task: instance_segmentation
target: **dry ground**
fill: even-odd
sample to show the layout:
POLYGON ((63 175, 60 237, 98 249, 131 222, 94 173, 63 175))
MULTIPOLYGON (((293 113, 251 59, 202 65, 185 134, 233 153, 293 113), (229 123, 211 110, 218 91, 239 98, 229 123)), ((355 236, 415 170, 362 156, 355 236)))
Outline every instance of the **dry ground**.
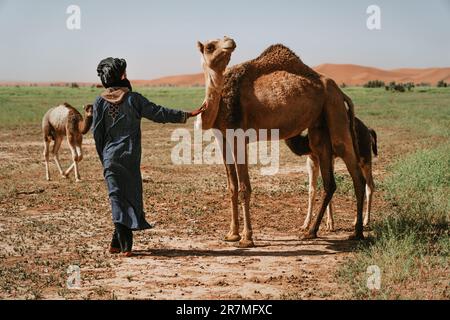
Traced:
MULTIPOLYGON (((81 166, 82 184, 74 184, 72 175, 67 181, 56 175, 56 165, 51 166, 53 181, 45 182, 39 126, 5 130, 1 134, 0 157, 2 174, 0 206, 0 298, 70 298, 83 299, 104 298, 195 299, 334 298, 344 298, 348 289, 339 285, 335 277, 335 269, 351 252, 355 244, 344 239, 351 232, 355 206, 351 193, 345 190, 335 197, 337 233, 320 232, 320 239, 313 241, 300 241, 298 237, 307 207, 307 176, 304 170, 305 159, 294 157, 282 143, 281 174, 270 177, 261 176, 257 167, 252 168, 252 181, 254 188, 252 204, 253 219, 257 248, 245 250, 221 241, 229 226, 229 202, 227 197, 225 173, 222 166, 173 166, 170 159, 170 152, 175 143, 170 142, 170 135, 175 126, 146 123, 143 128, 143 152, 142 170, 144 179, 145 205, 149 220, 156 223, 155 229, 135 234, 135 247, 139 255, 132 259, 122 259, 107 253, 112 227, 107 193, 91 135, 86 138, 84 147, 85 157, 81 166), (81 269, 82 289, 69 291, 66 286, 68 265, 78 265, 81 269)), ((67 146, 63 144, 61 158, 65 167, 70 161, 67 146)), ((384 163, 383 159, 376 166, 375 177, 381 176, 384 163)), ((375 197, 374 216, 382 205, 380 197, 375 197)), ((341 188, 349 190, 349 182, 347 177, 341 188)), ((337 166, 337 172, 344 172, 342 164, 337 166)))
MULTIPOLYGON (((341 164, 337 166, 339 190, 335 197, 337 232, 329 233, 321 230, 316 241, 300 241, 298 237, 307 207, 307 175, 304 171, 305 160, 295 156, 281 143, 281 174, 269 177, 260 176, 258 167, 251 168, 253 189, 252 212, 256 249, 243 250, 221 240, 228 231, 230 213, 224 168, 220 166, 173 166, 170 156, 174 143, 170 141, 171 133, 178 126, 166 126, 145 122, 143 129, 143 153, 144 199, 148 220, 156 223, 155 229, 135 234, 135 241, 138 257, 126 260, 108 254, 107 250, 112 232, 110 209, 101 167, 96 155, 91 135, 87 135, 84 146, 85 158, 80 166, 84 183, 74 184, 72 175, 67 181, 56 176, 56 166, 52 164, 53 182, 45 181, 39 122, 48 107, 65 100, 79 106, 93 99, 99 93, 93 88, 0 88, 0 248, 0 299, 34 298, 105 299, 233 298, 256 299, 272 298, 295 299, 312 299, 371 298, 371 293, 366 291, 366 267, 375 263, 383 265, 383 290, 372 298, 431 297, 448 298, 448 253, 431 251, 437 244, 430 243, 430 253, 422 258, 420 252, 411 258, 411 249, 416 253, 422 242, 401 247, 402 234, 386 232, 388 244, 377 242, 366 250, 355 253, 355 243, 345 240, 352 230, 355 205, 351 184, 341 164), (81 290, 69 290, 66 284, 67 270, 72 264, 81 267, 81 290)), ((448 111, 449 91, 444 89, 420 88, 408 94, 396 94, 374 89, 348 88, 347 92, 355 101, 358 116, 378 131, 381 158, 375 166, 375 177, 378 188, 375 198, 373 217, 381 227, 388 215, 402 212, 395 199, 389 199, 389 178, 394 173, 390 164, 402 164, 409 154, 448 145, 450 115, 448 111)), ((442 185, 425 181, 425 187, 417 188, 418 178, 407 167, 401 180, 414 184, 407 204, 415 210, 411 214, 416 223, 423 209, 431 214, 436 211, 435 204, 446 199, 427 199, 424 206, 418 208, 416 199, 431 186, 444 186, 446 163, 437 163, 429 174, 442 185)), ((203 89, 138 88, 153 101, 176 108, 197 105, 203 96, 203 89)), ((66 168, 70 163, 68 148, 63 144, 61 159, 66 168)), ((442 237, 439 246, 445 249, 448 237, 442 237)), ((394 195, 405 195, 397 190, 394 195)), ((191 121, 186 127, 194 127, 191 121)))

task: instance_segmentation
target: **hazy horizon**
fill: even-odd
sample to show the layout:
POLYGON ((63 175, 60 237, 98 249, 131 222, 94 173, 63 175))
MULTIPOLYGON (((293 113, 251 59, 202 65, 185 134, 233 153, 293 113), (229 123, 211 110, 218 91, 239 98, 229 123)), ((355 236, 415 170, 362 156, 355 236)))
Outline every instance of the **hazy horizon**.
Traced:
POLYGON ((174 75, 201 73, 200 56, 196 47, 196 40, 204 41, 228 35, 236 40, 238 47, 230 64, 236 64, 256 57, 268 46, 275 43, 284 43, 298 53, 307 65, 314 66, 326 63, 337 64, 353 64, 384 69, 450 67, 450 42, 447 37, 450 26, 450 0, 412 1, 361 0, 357 2, 348 0, 338 2, 322 0, 313 2, 281 0, 272 3, 253 0, 243 2, 234 0, 227 1, 228 10, 219 2, 200 0, 189 3, 184 1, 129 1, 124 5, 121 1, 52 0, 35 2, 22 0, 16 1, 0 0, 0 33, 3 40, 0 44, 0 81, 23 82, 98 82, 95 68, 101 59, 110 56, 126 58, 128 63, 128 74, 130 79, 145 80, 174 75), (366 26, 367 7, 374 4, 381 8, 381 30, 370 31, 366 26), (69 15, 65 12, 69 5, 78 5, 81 9, 81 30, 70 30, 65 26, 69 15))

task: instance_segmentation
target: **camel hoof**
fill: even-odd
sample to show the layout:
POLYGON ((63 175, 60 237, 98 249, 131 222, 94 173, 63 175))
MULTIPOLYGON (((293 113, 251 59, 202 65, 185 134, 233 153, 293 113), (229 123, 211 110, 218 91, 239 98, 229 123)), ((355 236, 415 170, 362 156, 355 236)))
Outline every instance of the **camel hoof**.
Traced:
POLYGON ((64 174, 63 175, 62 173, 61 178, 66 179, 68 179, 68 176, 64 174))
POLYGON ((229 242, 236 242, 241 240, 241 236, 238 234, 229 234, 225 237, 224 241, 229 242))
POLYGON ((364 240, 365 238, 363 233, 356 233, 352 234, 352 235, 348 237, 348 240, 364 240))
POLYGON ((303 231, 307 231, 309 228, 309 226, 307 225, 303 225, 300 229, 303 231))
POLYGON ((76 180, 76 183, 81 183, 82 181, 83 180, 80 179, 76 180))
POLYGON ((309 232, 302 234, 300 237, 301 240, 310 240, 315 239, 317 238, 317 234, 313 232, 309 232))
POLYGON ((334 232, 335 230, 336 229, 332 226, 328 226, 326 230, 328 231, 326 232, 334 232))
POLYGON ((241 240, 239 243, 239 248, 254 248, 255 246, 254 242, 252 241, 254 240, 241 240))

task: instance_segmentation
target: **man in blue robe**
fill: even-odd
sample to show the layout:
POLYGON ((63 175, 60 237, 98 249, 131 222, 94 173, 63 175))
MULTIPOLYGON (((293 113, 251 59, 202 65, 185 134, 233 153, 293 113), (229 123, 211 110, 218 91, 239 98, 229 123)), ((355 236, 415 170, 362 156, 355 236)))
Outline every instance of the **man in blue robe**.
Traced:
POLYGON ((108 58, 100 62, 97 71, 103 85, 107 89, 95 100, 93 115, 93 133, 97 151, 104 169, 104 176, 108 188, 112 211, 112 217, 115 228, 110 249, 110 253, 122 253, 127 257, 132 256, 132 248, 133 242, 132 231, 149 229, 153 227, 146 221, 143 208, 142 187, 142 180, 140 168, 141 160, 141 119, 145 118, 158 123, 186 123, 188 118, 196 116, 206 110, 206 105, 193 112, 187 112, 170 109, 154 104, 138 93, 133 92, 131 85, 126 76, 126 61, 122 59, 108 58))

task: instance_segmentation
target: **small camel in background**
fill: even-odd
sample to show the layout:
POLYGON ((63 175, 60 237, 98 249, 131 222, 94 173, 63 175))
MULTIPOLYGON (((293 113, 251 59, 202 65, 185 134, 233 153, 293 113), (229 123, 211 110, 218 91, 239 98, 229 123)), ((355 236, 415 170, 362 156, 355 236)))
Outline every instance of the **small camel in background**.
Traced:
MULTIPOLYGON (((368 226, 370 222, 370 217, 373 195, 375 187, 372 171, 372 152, 376 157, 378 156, 377 135, 374 129, 369 128, 359 119, 355 117, 355 128, 360 154, 360 165, 364 176, 366 180, 366 213, 364 219, 364 226, 368 226)), ((311 224, 317 190, 318 177, 320 169, 319 164, 319 159, 312 151, 309 144, 309 138, 307 134, 306 136, 299 136, 286 140, 287 145, 291 151, 300 156, 308 156, 306 165, 309 177, 309 200, 307 216, 302 227, 303 230, 307 230, 311 224)), ((334 231, 333 206, 331 200, 327 209, 327 231, 334 231)))
POLYGON ((44 144, 44 152, 46 172, 46 179, 50 182, 49 163, 49 149, 51 141, 54 141, 52 153, 58 169, 62 177, 66 178, 73 169, 75 169, 75 178, 77 183, 81 181, 79 173, 78 164, 83 159, 82 150, 82 143, 83 135, 89 131, 93 121, 93 105, 88 105, 84 106, 84 117, 71 105, 66 103, 53 108, 48 111, 43 118, 42 124, 44 144), (72 155, 73 163, 64 173, 60 164, 58 154, 62 141, 64 137, 67 137, 68 144, 72 155))

